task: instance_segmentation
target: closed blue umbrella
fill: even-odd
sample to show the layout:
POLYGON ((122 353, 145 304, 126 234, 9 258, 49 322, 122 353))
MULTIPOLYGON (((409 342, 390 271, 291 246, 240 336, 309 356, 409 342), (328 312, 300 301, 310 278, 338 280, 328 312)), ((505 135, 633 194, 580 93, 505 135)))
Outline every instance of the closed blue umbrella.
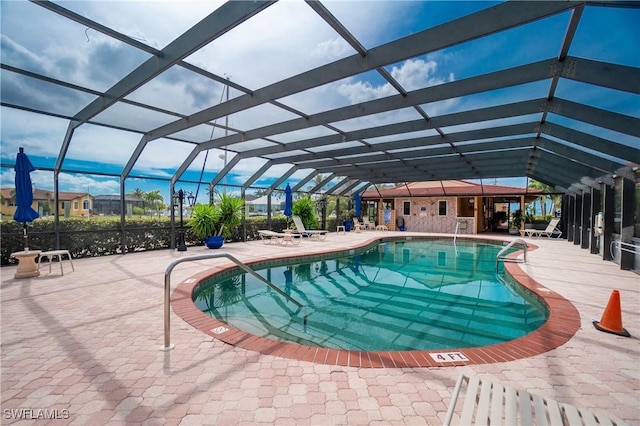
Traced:
POLYGON ((34 210, 31 206, 33 202, 33 193, 30 172, 35 170, 29 159, 21 146, 16 158, 15 169, 15 187, 16 209, 14 216, 14 220, 23 224, 24 249, 28 251, 27 221, 28 223, 39 217, 38 212, 34 210))
POLYGON ((292 216, 292 190, 289 184, 288 183, 285 189, 285 204, 284 215, 290 217, 288 216, 292 216))
POLYGON ((361 215, 361 197, 359 193, 355 193, 354 198, 354 215, 359 218, 361 215))

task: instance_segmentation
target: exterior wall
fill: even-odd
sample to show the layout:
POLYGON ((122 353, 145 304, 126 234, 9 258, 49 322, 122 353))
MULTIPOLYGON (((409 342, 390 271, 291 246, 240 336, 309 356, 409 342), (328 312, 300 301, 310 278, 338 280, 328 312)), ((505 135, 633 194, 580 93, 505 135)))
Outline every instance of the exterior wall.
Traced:
MULTIPOLYGON (((457 212, 457 197, 434 197, 432 198, 400 198, 396 199, 395 208, 395 216, 404 216, 405 224, 406 231, 444 233, 454 233, 456 229, 456 225, 458 221, 457 212), (446 215, 442 216, 439 215, 439 201, 446 201, 446 215), (411 202, 410 215, 407 216, 403 214, 404 201, 411 202)), ((463 217, 458 219, 466 224, 461 224, 458 234, 476 234, 475 217, 463 217)))
POLYGON ((66 214, 65 203, 69 203, 68 215, 72 217, 85 217, 90 215, 91 210, 93 207, 93 201, 91 196, 84 196, 82 197, 78 197, 71 200, 65 200, 59 201, 58 211, 60 216, 64 217, 66 214), (84 208, 84 201, 88 201, 88 208, 84 208))

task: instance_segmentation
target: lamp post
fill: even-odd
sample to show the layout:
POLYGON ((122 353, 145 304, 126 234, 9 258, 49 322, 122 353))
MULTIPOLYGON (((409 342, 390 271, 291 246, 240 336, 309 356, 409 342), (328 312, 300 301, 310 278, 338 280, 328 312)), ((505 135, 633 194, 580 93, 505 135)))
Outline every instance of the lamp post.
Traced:
POLYGON ((323 197, 316 201, 316 205, 317 209, 319 209, 321 213, 321 227, 322 229, 326 229, 326 216, 327 198, 323 197))
POLYGON ((195 198, 191 192, 187 193, 181 189, 173 194, 174 206, 177 200, 180 214, 180 226, 178 232, 178 244, 177 251, 188 251, 185 243, 185 232, 183 222, 183 205, 186 197, 189 206, 193 206, 195 198))

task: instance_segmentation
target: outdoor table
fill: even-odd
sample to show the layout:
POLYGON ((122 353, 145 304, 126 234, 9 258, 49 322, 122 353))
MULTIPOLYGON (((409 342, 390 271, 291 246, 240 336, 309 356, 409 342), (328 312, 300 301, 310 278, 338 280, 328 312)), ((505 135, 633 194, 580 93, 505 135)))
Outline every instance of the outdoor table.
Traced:
POLYGON ((37 277, 41 274, 39 273, 35 259, 43 252, 39 250, 22 250, 24 251, 16 252, 12 253, 10 256, 18 259, 18 266, 14 278, 18 279, 23 278, 37 277))

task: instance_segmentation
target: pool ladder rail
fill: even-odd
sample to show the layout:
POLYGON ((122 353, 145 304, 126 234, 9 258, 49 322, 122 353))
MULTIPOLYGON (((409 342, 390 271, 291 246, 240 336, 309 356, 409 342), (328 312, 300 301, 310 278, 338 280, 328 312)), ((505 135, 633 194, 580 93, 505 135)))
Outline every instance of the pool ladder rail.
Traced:
POLYGON ((164 345, 159 349, 162 351, 171 351, 175 346, 170 343, 170 277, 173 270, 179 263, 224 257, 230 260, 247 273, 252 275, 289 301, 295 304, 299 308, 296 314, 303 310, 304 314, 303 321, 304 328, 306 333, 307 321, 307 310, 306 306, 288 295, 274 284, 260 275, 247 265, 228 253, 224 252, 200 255, 185 257, 175 260, 169 264, 165 271, 164 282, 164 345))
POLYGON ((526 263, 527 259, 527 242, 520 238, 518 238, 513 240, 500 250, 496 256, 496 273, 498 270, 498 266, 500 262, 526 263), (524 246, 524 258, 510 258, 504 253, 516 244, 520 243, 524 246))

